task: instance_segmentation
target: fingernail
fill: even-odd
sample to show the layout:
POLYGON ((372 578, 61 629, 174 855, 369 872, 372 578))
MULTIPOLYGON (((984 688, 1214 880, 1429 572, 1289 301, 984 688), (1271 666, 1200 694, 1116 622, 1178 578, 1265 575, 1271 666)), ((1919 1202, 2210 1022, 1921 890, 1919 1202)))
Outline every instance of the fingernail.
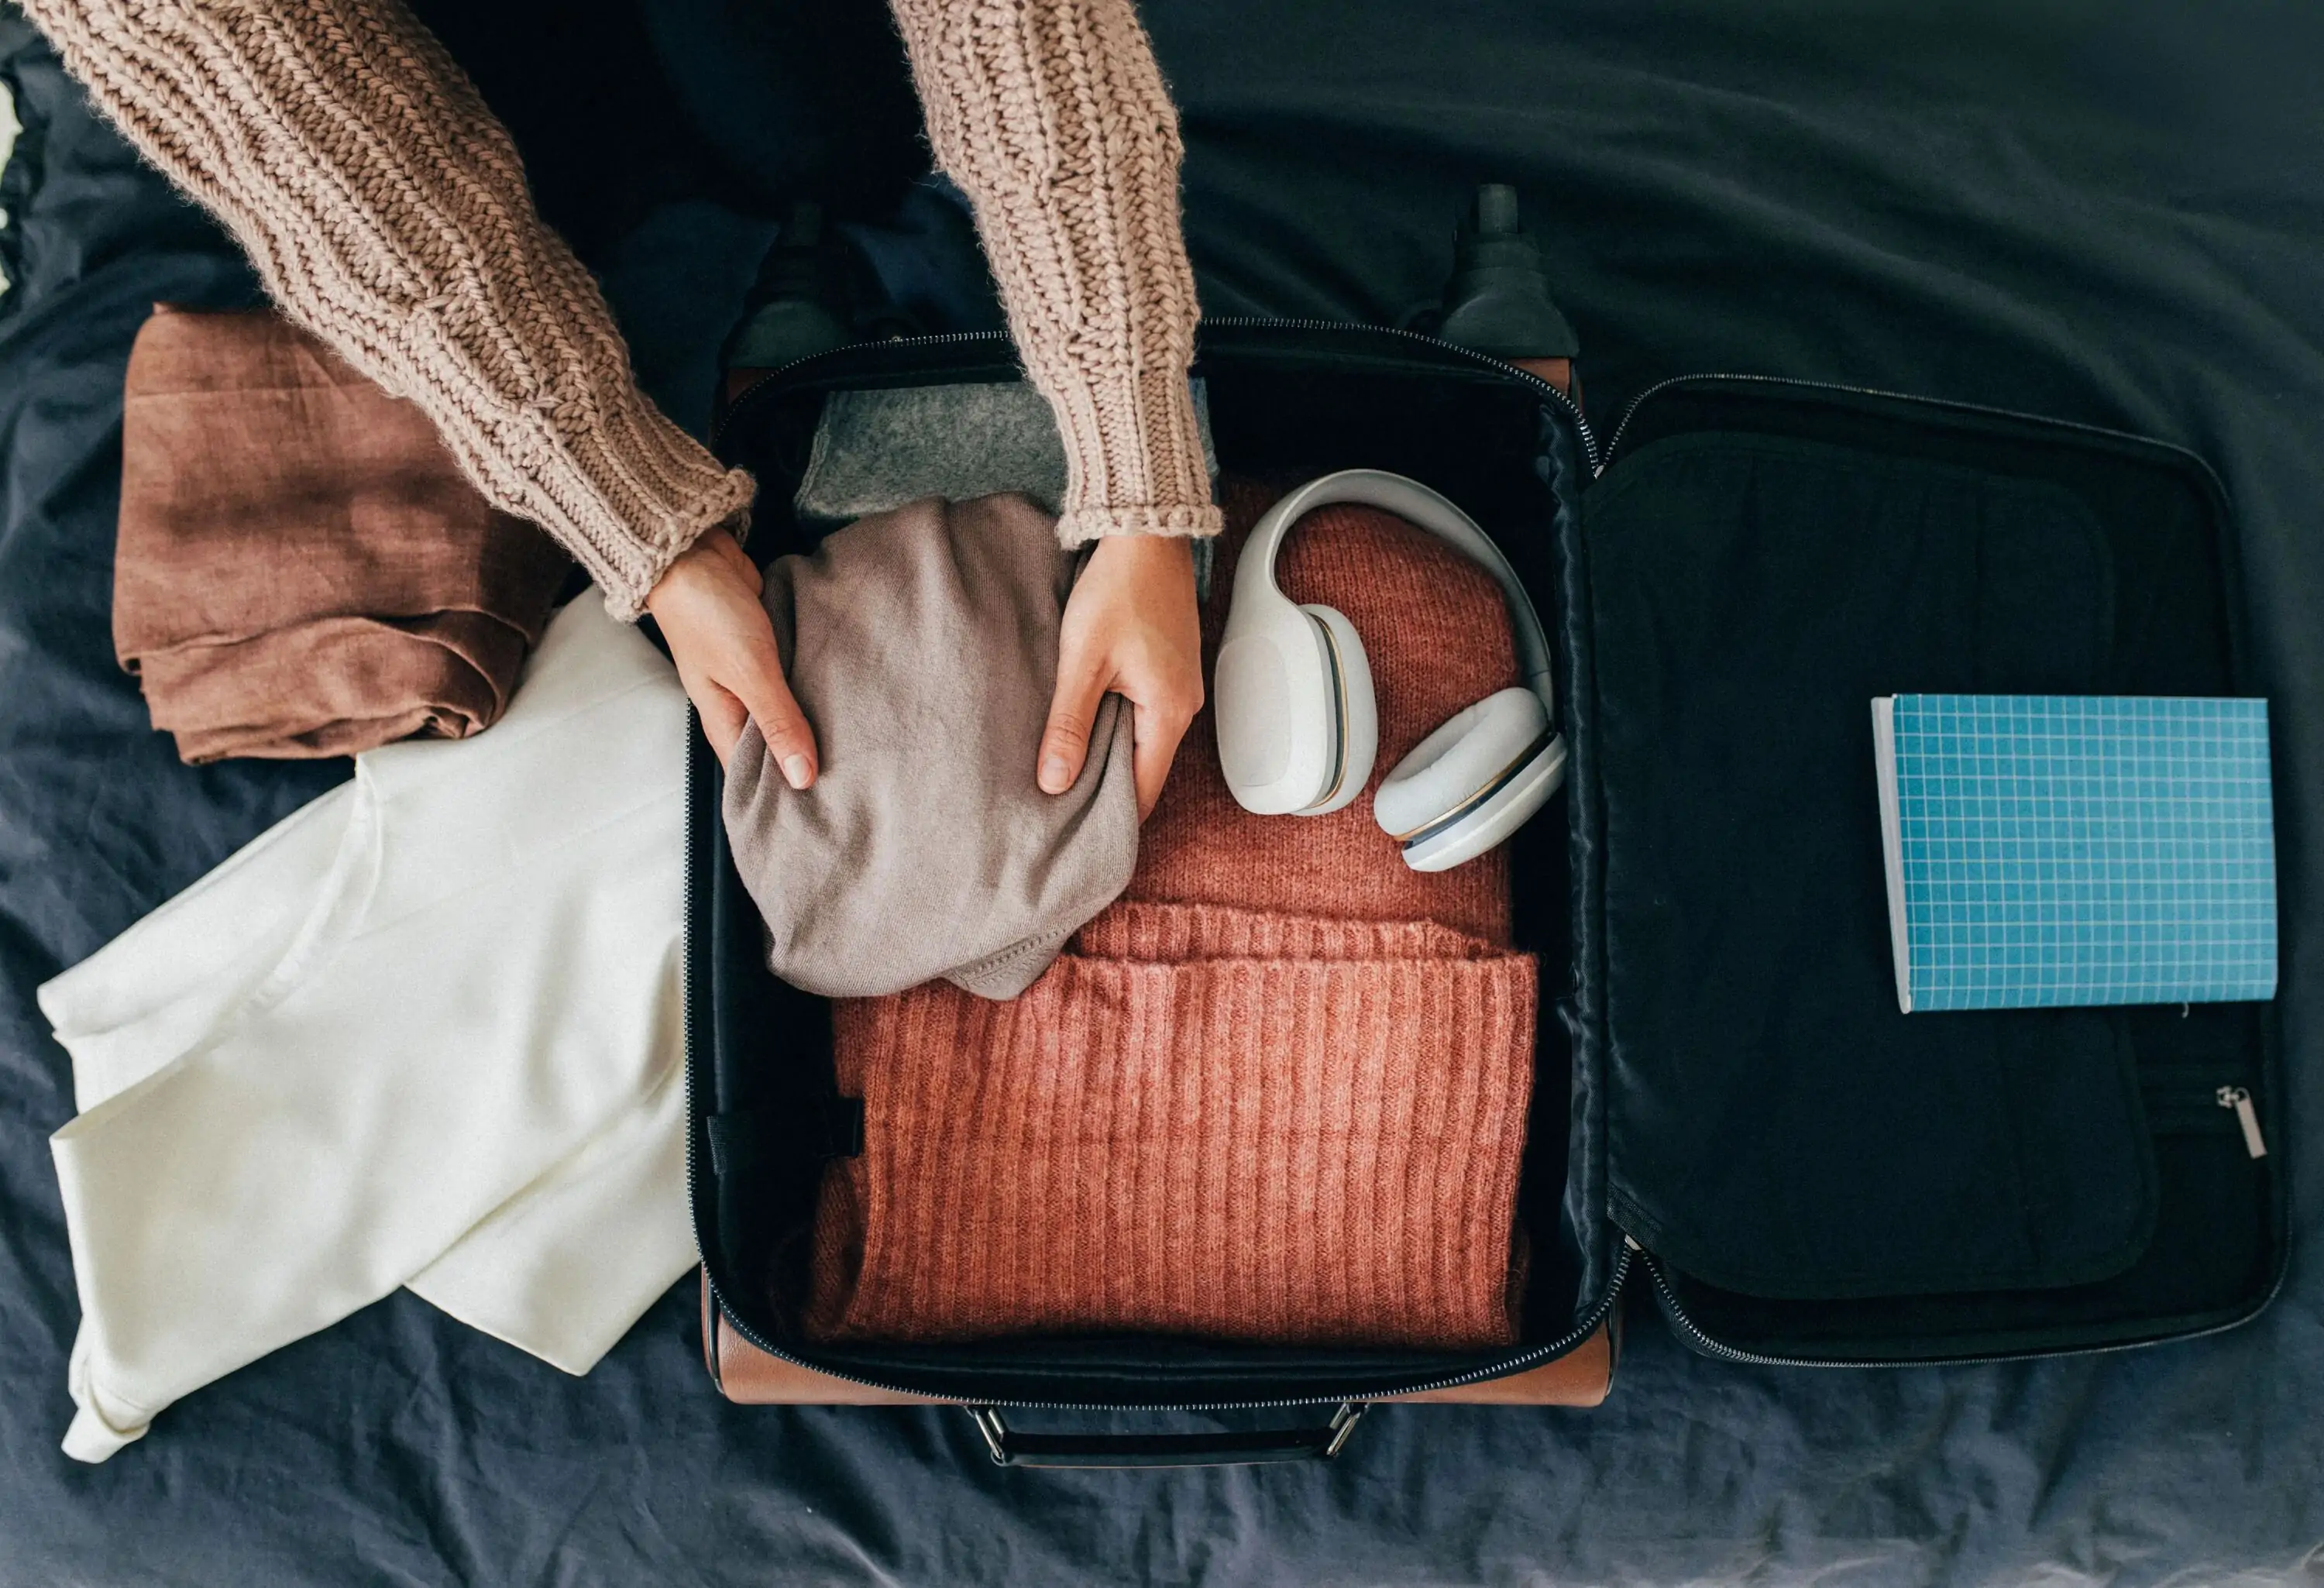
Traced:
POLYGON ((1070 784, 1071 780, 1066 762, 1062 757, 1051 756, 1042 762, 1039 777, 1040 785, 1047 792, 1063 792, 1070 784))
POLYGON ((813 780, 813 768, 807 757, 800 753, 794 753, 783 759, 781 765, 786 780, 794 789, 805 789, 813 780))

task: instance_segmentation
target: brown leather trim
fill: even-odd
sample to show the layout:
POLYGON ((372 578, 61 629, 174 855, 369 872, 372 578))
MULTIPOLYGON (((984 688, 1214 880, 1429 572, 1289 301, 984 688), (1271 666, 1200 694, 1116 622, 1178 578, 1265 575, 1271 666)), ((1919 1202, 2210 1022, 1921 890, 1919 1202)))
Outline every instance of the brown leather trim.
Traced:
POLYGON ((1573 360, 1564 357, 1551 358, 1518 358, 1508 361, 1516 366, 1537 376, 1573 399, 1578 405, 1581 400, 1578 377, 1573 360))
POLYGON ((942 1399, 872 1388, 793 1363, 756 1349, 732 1329, 721 1314, 715 1322, 718 1387, 730 1400, 744 1405, 863 1405, 960 1404, 942 1399))
MULTIPOLYGON (((705 1279, 705 1335, 713 1379, 728 1399, 742 1404, 822 1405, 961 1404, 956 1400, 868 1387, 774 1357, 745 1342, 713 1307, 705 1279)), ((1459 1388, 1380 1398, 1383 1401, 1594 1407, 1607 1397, 1616 1353, 1610 1328, 1603 1325, 1568 1355, 1534 1370, 1459 1388)))
POLYGON ((706 1264, 700 1268, 700 1314, 705 1365, 715 1384, 724 1389, 716 1344, 720 1327, 723 1323, 716 1311, 710 1278, 706 1264))

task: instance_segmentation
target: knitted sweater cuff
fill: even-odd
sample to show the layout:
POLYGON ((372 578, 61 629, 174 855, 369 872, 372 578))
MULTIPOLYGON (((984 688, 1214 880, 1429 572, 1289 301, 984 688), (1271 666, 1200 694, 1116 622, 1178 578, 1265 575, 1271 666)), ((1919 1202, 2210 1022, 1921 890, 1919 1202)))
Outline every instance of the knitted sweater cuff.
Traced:
POLYGON ((1123 535, 1151 535, 1207 539, 1219 533, 1222 526, 1222 512, 1215 506, 1158 507, 1147 504, 1068 510, 1059 520, 1058 534, 1061 544, 1070 549, 1102 537, 1123 535))
POLYGON ((1219 533, 1223 518, 1212 498, 1208 469, 1188 383, 1182 367, 1110 378, 1037 381, 1047 387, 1066 450, 1069 477, 1057 531, 1068 549, 1104 535, 1141 534, 1205 537, 1219 533))
POLYGON ((755 482, 746 471, 726 468, 642 399, 631 411, 562 438, 520 486, 532 515, 573 551, 602 591, 609 612, 620 621, 633 621, 667 568, 704 534, 723 526, 741 540, 747 536, 755 482))

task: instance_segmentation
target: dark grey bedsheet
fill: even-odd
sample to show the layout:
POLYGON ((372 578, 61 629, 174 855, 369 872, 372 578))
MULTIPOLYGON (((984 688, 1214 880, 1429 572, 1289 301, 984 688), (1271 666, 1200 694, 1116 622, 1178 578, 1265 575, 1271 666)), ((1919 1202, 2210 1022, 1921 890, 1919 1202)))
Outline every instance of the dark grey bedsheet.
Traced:
MULTIPOLYGON (((121 364, 148 300, 235 300, 249 286, 229 254, 60 92, 18 25, 0 19, 0 51, 44 105, 25 157, 42 179, 15 217, 25 288, 0 304, 0 1583, 606 1583, 844 1581, 2296 1583, 2324 1581, 2324 1275, 2313 1260, 2324 1187, 2324 19, 2312 5, 2132 13, 2091 3, 2030 23, 2006 8, 1955 5, 1925 23, 1904 0, 1757 5, 1150 1, 1147 11, 1186 115, 1190 228, 1210 309, 1392 319, 1435 287, 1462 186, 1489 176, 1518 182, 1585 346, 1591 400, 1601 414, 1660 375, 1719 368, 1836 379, 2001 402, 2144 431, 2197 447, 2222 471, 2239 511, 2255 632, 2295 794, 2280 810, 2291 1114, 2271 1124, 2296 1173, 2296 1251, 2285 1295, 2253 1326, 2181 1346, 2029 1365, 1843 1374, 1741 1369, 1691 1356, 1641 1307, 1613 1399, 1597 1412, 1414 1408, 1378 1411, 1333 1466, 1145 1475, 997 1472, 956 1412, 733 1409, 709 1393, 685 1287, 580 1381, 395 1298, 189 1399, 108 1466, 78 1468, 56 1451, 75 1304, 44 1137, 70 1113, 66 1068, 30 992, 337 774, 336 768, 179 767, 111 663, 106 618, 121 364)), ((694 380, 761 232, 709 205, 663 215, 608 262, 647 366, 694 380)))

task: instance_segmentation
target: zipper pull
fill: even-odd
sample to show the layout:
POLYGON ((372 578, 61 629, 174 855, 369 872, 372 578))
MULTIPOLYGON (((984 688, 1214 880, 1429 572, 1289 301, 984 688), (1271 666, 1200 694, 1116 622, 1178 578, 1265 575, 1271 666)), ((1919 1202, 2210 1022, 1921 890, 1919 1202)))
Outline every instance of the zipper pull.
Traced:
POLYGON ((2241 1128, 2246 1146, 2250 1159, 2258 1159, 2267 1157, 2267 1149, 2248 1088, 2237 1085, 2222 1085, 2216 1090, 2215 1096, 2218 1105, 2233 1111, 2241 1128))

